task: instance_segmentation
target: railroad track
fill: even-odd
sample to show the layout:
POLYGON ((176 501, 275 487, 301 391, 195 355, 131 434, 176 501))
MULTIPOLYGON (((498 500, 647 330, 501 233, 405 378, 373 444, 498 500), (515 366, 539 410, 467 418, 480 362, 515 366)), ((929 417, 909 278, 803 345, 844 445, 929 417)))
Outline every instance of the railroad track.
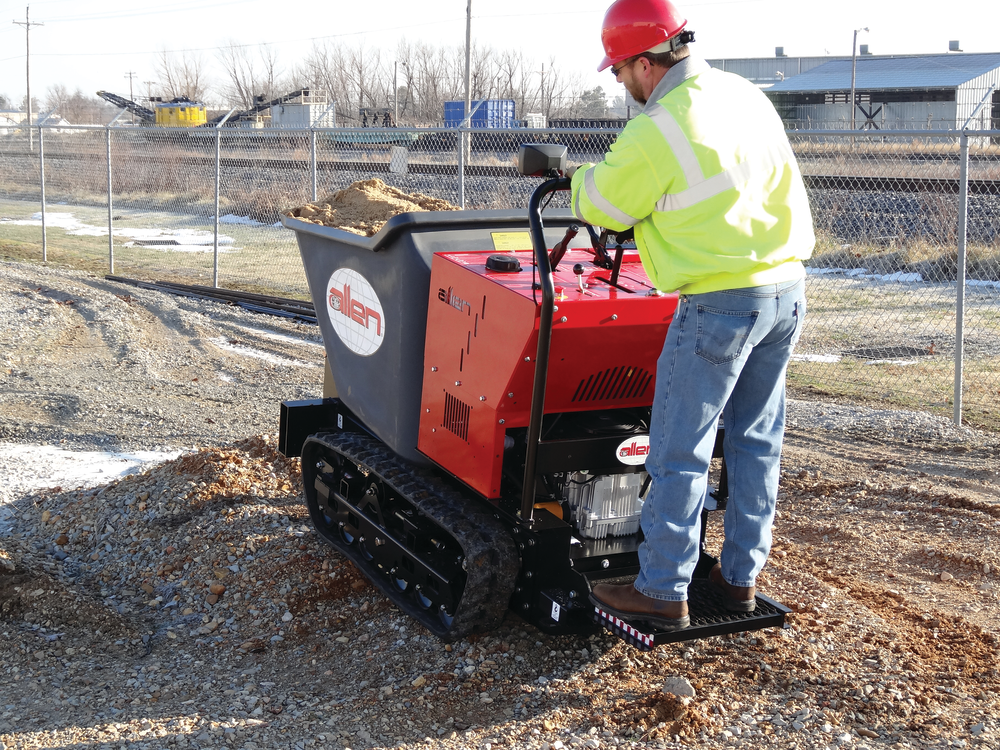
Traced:
MULTIPOLYGON (((804 179, 807 188, 818 190, 848 190, 854 192, 888 192, 958 194, 960 185, 958 177, 910 177, 821 174, 805 174, 804 179)), ((252 155, 222 157, 220 163, 221 169, 231 171, 248 169, 256 171, 271 170, 278 172, 310 172, 310 163, 304 159, 260 158, 252 155)), ((187 168, 198 167, 214 171, 215 159, 211 156, 187 155, 156 155, 139 154, 129 157, 132 163, 175 169, 180 157, 187 168)), ((347 159, 324 159, 316 161, 317 172, 356 172, 387 175, 391 170, 388 162, 347 159)), ((465 166, 465 176, 520 179, 514 166, 470 164, 465 166)), ((408 174, 458 176, 458 165, 411 161, 407 167, 408 174)), ((106 158, 103 153, 46 153, 46 161, 61 162, 70 161, 74 162, 87 161, 104 164, 106 158)), ((988 195, 1000 195, 1000 179, 970 179, 969 194, 988 195)), ((971 157, 970 164, 984 166, 999 163, 995 157, 971 157)), ((939 160, 944 164, 945 158, 938 155, 919 155, 922 161, 939 160)), ((820 157, 801 154, 800 160, 807 163, 820 157)), ((24 156, 21 152, 0 152, 0 156, 24 156)), ((383 153, 376 153, 375 157, 388 157, 383 153)))
POLYGON ((250 311, 280 316, 314 324, 318 323, 312 302, 293 299, 199 285, 189 285, 162 281, 148 282, 112 275, 105 275, 107 280, 147 289, 198 299, 207 299, 230 303, 250 311))

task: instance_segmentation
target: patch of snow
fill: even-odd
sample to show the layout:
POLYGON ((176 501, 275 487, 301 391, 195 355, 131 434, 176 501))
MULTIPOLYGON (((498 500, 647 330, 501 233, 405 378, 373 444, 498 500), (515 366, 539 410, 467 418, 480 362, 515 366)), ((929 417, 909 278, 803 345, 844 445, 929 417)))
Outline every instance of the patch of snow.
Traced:
MULTIPOLYGON (((125 242, 125 247, 138 245, 167 252, 206 252, 214 249, 214 233, 203 230, 120 227, 115 226, 114 231, 116 237, 129 238, 132 242, 125 242)), ((46 212, 46 227, 64 229, 70 235, 99 237, 108 235, 107 227, 89 225, 79 220, 72 213, 46 212)), ((0 219, 0 223, 21 226, 41 226, 42 212, 36 212, 27 220, 0 219)), ((233 245, 234 239, 226 235, 219 235, 219 245, 233 245)))
POLYGON ((238 344, 234 344, 224 337, 211 338, 211 342, 220 348, 226 351, 261 360, 274 364, 297 367, 317 367, 321 366, 320 364, 300 361, 283 357, 238 344))
POLYGON ((849 278, 857 278, 900 283, 923 283, 923 277, 917 273, 896 272, 889 274, 873 274, 868 269, 860 268, 806 268, 808 275, 823 275, 836 274, 843 275, 849 278))
POLYGON ((0 521, 12 512, 4 505, 30 492, 58 486, 67 490, 102 485, 119 478, 138 473, 181 455, 182 451, 148 451, 126 452, 104 451, 73 451, 46 445, 0 443, 0 521))
POLYGON ((967 286, 972 287, 1000 289, 1000 281, 972 279, 966 282, 967 286))
POLYGON ((285 343, 289 343, 295 345, 301 344, 321 348, 323 348, 323 343, 311 341, 296 337, 250 326, 234 326, 239 329, 267 338, 285 343))
POLYGON ((219 222, 223 224, 250 226, 268 226, 267 224, 245 217, 228 214, 219 218, 219 222))
POLYGON ((823 363, 834 363, 838 362, 842 359, 840 355, 814 354, 794 354, 790 357, 792 361, 814 362, 823 363))

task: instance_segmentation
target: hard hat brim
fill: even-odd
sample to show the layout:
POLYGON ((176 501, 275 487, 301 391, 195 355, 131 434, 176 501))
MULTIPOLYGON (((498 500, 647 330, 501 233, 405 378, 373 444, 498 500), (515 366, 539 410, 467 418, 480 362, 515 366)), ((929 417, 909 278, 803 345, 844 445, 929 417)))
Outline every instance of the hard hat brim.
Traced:
POLYGON ((606 55, 605 55, 602 60, 597 69, 598 72, 602 72, 608 68, 613 64, 613 60, 606 55))

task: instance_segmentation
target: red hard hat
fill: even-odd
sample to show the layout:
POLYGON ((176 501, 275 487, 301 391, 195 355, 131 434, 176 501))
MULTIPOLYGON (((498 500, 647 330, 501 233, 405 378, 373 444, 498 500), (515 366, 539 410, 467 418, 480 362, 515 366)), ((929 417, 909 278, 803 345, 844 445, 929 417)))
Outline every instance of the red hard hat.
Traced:
POLYGON ((650 50, 674 37, 683 30, 687 22, 678 9, 668 0, 617 0, 606 12, 602 26, 601 38, 606 53, 597 70, 601 71, 626 59, 650 50))

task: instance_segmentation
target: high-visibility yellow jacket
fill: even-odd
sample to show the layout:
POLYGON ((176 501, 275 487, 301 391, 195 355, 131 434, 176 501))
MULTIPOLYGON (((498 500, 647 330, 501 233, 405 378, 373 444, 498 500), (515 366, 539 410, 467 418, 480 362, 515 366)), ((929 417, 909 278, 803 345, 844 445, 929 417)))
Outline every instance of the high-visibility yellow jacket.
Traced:
POLYGON ((647 274, 658 289, 691 294, 779 283, 804 276, 802 261, 810 257, 815 240, 806 191, 780 119, 766 96, 744 78, 711 68, 705 61, 690 57, 669 69, 652 93, 642 113, 628 123, 602 163, 579 168, 572 179, 572 207, 575 215, 585 222, 620 232, 634 225, 637 246, 647 274))

